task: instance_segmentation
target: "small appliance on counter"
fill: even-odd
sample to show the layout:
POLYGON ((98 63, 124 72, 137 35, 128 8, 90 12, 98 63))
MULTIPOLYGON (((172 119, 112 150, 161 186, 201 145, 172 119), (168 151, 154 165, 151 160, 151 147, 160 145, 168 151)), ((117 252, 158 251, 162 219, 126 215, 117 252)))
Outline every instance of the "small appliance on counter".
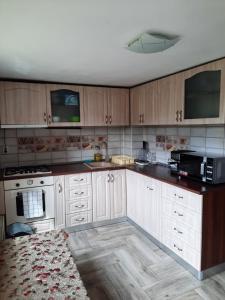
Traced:
POLYGON ((192 150, 174 150, 172 151, 171 152, 171 159, 168 160, 168 164, 170 167, 172 175, 173 174, 178 174, 179 168, 180 159, 180 155, 184 153, 187 153, 196 152, 192 150))
POLYGON ((216 184, 225 183, 225 156, 216 154, 208 153, 195 152, 191 153, 184 153, 180 154, 180 159, 178 171, 178 175, 188 177, 194 180, 205 182, 211 184, 216 184))
POLYGON ((143 142, 143 148, 139 150, 138 154, 138 158, 136 159, 135 160, 135 164, 139 165, 144 166, 148 165, 150 162, 150 157, 149 146, 148 142, 144 141, 143 142))

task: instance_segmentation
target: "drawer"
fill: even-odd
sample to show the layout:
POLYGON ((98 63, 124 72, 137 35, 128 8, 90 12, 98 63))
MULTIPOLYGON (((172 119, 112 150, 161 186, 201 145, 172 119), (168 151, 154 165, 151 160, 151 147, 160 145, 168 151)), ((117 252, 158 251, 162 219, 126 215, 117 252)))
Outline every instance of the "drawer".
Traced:
POLYGON ((75 213, 67 215, 66 216, 66 226, 68 227, 83 224, 87 223, 91 223, 92 221, 92 211, 86 211, 84 212, 75 213))
POLYGON ((37 222, 26 223, 29 224, 35 231, 36 232, 43 232, 47 231, 54 230, 54 219, 47 219, 49 220, 35 221, 37 222))
POLYGON ((172 235, 179 239, 183 241, 187 244, 194 249, 199 252, 201 251, 201 233, 194 230, 190 227, 178 221, 169 219, 170 218, 165 217, 164 219, 163 217, 163 231, 164 235, 172 235))
POLYGON ((197 251, 196 251, 188 245, 183 241, 179 239, 176 236, 172 235, 167 235, 167 236, 164 241, 165 245, 180 257, 195 268, 195 269, 200 270, 201 266, 201 253, 197 251))
POLYGON ((91 173, 80 173, 82 174, 69 175, 65 176, 65 181, 66 189, 69 189, 75 186, 83 185, 87 185, 91 184, 91 173))
POLYGON ((169 184, 163 184, 162 187, 162 195, 164 198, 168 198, 177 202, 182 205, 187 207, 192 210, 201 213, 202 211, 202 195, 199 195, 174 186, 169 184))
POLYGON ((183 223, 192 228, 196 231, 201 233, 202 223, 202 215, 185 207, 174 201, 169 200, 171 199, 165 199, 164 197, 163 202, 163 214, 168 217, 176 221, 176 222, 180 222, 183 223))
POLYGON ((75 200, 67 201, 66 204, 66 214, 68 214, 81 211, 91 210, 92 208, 92 198, 88 197, 90 198, 83 198, 79 200, 75 200))
POLYGON ((92 198, 92 189, 90 185, 86 185, 88 186, 80 186, 74 187, 74 188, 70 190, 66 190, 66 199, 67 201, 76 200, 87 197, 92 198))

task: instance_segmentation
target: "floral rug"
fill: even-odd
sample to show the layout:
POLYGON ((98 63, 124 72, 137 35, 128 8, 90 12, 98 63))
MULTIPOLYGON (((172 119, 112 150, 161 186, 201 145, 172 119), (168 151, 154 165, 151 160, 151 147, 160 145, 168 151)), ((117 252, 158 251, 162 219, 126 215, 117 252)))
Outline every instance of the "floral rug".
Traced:
POLYGON ((73 299, 85 300, 88 299, 86 290, 82 282, 70 252, 67 241, 68 235, 62 230, 55 230, 47 232, 5 240, 0 242, 0 299, 32 299, 45 300, 64 299, 68 300, 73 299))

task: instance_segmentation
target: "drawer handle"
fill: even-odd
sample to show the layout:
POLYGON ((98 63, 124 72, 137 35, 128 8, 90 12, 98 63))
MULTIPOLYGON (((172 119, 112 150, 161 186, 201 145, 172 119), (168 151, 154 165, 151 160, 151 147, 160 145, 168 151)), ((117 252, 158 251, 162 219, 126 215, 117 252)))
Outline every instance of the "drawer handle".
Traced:
POLYGON ((154 189, 148 186, 147 185, 147 189, 153 191, 154 189))
POLYGON ((80 179, 74 179, 75 182, 81 182, 85 179, 82 178, 80 179))
POLYGON ((74 207, 78 208, 82 208, 86 206, 84 205, 77 205, 74 207))
POLYGON ((180 213, 175 210, 174 213, 178 215, 178 216, 182 216, 184 215, 180 213))
POLYGON ((178 194, 178 198, 181 199, 183 199, 183 196, 179 196, 178 194))
POLYGON ((83 192, 78 193, 80 192, 78 192, 73 193, 76 195, 81 195, 85 193, 83 192))
POLYGON ((174 249, 175 247, 178 251, 182 252, 183 250, 183 249, 178 247, 178 245, 177 247, 175 243, 174 245, 174 249))
POLYGON ((84 221, 85 220, 84 216, 83 218, 79 218, 75 220, 77 221, 84 221))
POLYGON ((175 227, 174 226, 173 230, 180 234, 183 234, 183 232, 179 230, 175 227))

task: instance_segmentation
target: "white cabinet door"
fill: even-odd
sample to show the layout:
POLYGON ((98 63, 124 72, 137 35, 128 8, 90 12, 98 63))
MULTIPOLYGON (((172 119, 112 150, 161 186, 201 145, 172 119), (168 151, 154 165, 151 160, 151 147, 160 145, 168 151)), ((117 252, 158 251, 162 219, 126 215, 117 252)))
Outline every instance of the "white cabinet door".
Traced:
POLYGON ((103 171, 98 172, 93 172, 92 175, 93 195, 93 222, 106 220, 110 219, 110 201, 109 184, 108 179, 109 181, 109 172, 107 171, 103 171))
POLYGON ((133 221, 137 223, 137 210, 136 210, 138 194, 138 181, 137 183, 138 174, 132 171, 126 170, 127 188, 127 216, 133 221))
POLYGON ((143 209, 143 218, 142 216, 143 227, 148 233, 159 240, 161 240, 160 235, 161 237, 161 217, 162 213, 161 204, 161 185, 159 181, 152 179, 146 177, 144 180, 143 201, 142 205, 143 209))
POLYGON ((110 172, 110 178, 112 179, 110 182, 110 190, 111 210, 111 219, 116 218, 122 217, 126 215, 126 171, 124 170, 116 170, 110 172))
POLYGON ((58 229, 65 228, 65 206, 64 187, 64 176, 55 176, 54 179, 55 197, 55 228, 58 229))

